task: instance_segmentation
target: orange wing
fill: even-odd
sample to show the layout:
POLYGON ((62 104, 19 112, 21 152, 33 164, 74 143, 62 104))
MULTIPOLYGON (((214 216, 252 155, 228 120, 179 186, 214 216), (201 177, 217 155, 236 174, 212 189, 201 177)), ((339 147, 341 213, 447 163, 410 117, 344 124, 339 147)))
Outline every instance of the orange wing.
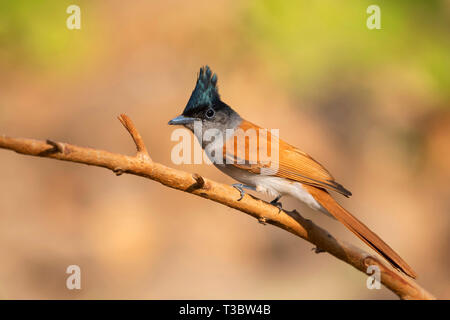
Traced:
POLYGON ((270 131, 261 128, 245 120, 243 120, 239 127, 240 130, 235 130, 234 134, 227 142, 224 146, 223 153, 226 163, 231 164, 237 167, 254 173, 261 174, 263 170, 267 170, 263 173, 284 178, 285 178, 305 184, 332 190, 340 193, 348 197, 352 193, 335 181, 332 175, 319 163, 307 154, 280 139, 276 139, 276 137, 271 135, 270 131), (274 151, 278 153, 278 159, 274 158, 270 151, 274 146, 274 151), (229 144, 233 138, 234 140, 234 145, 229 144), (278 148, 276 145, 276 140, 278 140, 278 148))

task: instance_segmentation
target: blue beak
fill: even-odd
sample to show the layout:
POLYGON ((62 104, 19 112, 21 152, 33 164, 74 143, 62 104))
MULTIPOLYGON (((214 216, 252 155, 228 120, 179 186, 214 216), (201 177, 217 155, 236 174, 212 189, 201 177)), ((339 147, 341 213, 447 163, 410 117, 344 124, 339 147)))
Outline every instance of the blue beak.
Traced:
POLYGON ((173 119, 168 122, 169 125, 182 125, 194 122, 196 120, 195 118, 187 117, 181 115, 173 119))

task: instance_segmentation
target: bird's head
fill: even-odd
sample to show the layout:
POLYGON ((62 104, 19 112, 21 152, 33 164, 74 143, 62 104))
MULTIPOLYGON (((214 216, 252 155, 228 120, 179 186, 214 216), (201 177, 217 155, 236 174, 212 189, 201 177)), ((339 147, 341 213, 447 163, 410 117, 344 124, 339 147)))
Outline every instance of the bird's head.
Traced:
POLYGON ((238 116, 230 107, 221 101, 217 85, 217 75, 212 73, 211 69, 208 66, 200 68, 197 80, 196 85, 186 106, 182 114, 179 116, 169 121, 168 125, 183 125, 193 131, 194 121, 201 121, 204 129, 213 128, 231 128, 238 116))

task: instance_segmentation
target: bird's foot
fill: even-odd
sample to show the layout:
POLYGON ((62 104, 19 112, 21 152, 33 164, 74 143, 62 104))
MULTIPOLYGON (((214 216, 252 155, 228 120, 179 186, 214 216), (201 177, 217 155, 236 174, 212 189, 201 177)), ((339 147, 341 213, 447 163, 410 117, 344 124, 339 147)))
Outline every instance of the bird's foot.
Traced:
POLYGON ((280 195, 270 202, 270 204, 271 204, 278 208, 279 209, 279 213, 281 212, 282 208, 282 203, 278 201, 281 197, 281 195, 280 195))
POLYGON ((242 184, 233 184, 232 186, 237 189, 240 193, 240 198, 236 201, 241 201, 245 194, 244 188, 252 190, 256 190, 256 188, 255 187, 242 184))

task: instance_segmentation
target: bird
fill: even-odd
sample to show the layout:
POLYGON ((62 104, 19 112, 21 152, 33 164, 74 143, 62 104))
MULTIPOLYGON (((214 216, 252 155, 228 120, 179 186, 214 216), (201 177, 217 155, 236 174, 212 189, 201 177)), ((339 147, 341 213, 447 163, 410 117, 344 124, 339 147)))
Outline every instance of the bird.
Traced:
POLYGON ((239 182, 233 185, 240 193, 239 202, 245 195, 244 189, 254 190, 276 198, 270 203, 281 209, 281 205, 279 201, 282 196, 291 196, 301 201, 314 210, 321 212, 336 219, 385 259, 395 268, 412 278, 416 278, 417 274, 390 246, 364 224, 344 208, 331 196, 330 192, 335 192, 350 198, 352 193, 336 181, 327 169, 306 153, 282 140, 267 130, 256 125, 242 118, 239 114, 223 101, 219 93, 217 84, 218 78, 207 65, 200 68, 195 87, 182 114, 169 121, 168 125, 181 125, 192 131, 214 165, 221 171, 239 182), (275 144, 277 156, 269 161, 260 155, 263 148, 272 148, 275 144), (215 138, 205 139, 204 133, 210 131, 216 134, 215 138), (250 146, 250 138, 256 136, 256 145, 250 146), (249 130, 257 134, 253 136, 249 135, 246 141, 246 134, 249 130), (237 139, 244 139, 245 143, 236 143, 237 139), (196 130, 196 125, 200 125, 202 130, 196 130))

